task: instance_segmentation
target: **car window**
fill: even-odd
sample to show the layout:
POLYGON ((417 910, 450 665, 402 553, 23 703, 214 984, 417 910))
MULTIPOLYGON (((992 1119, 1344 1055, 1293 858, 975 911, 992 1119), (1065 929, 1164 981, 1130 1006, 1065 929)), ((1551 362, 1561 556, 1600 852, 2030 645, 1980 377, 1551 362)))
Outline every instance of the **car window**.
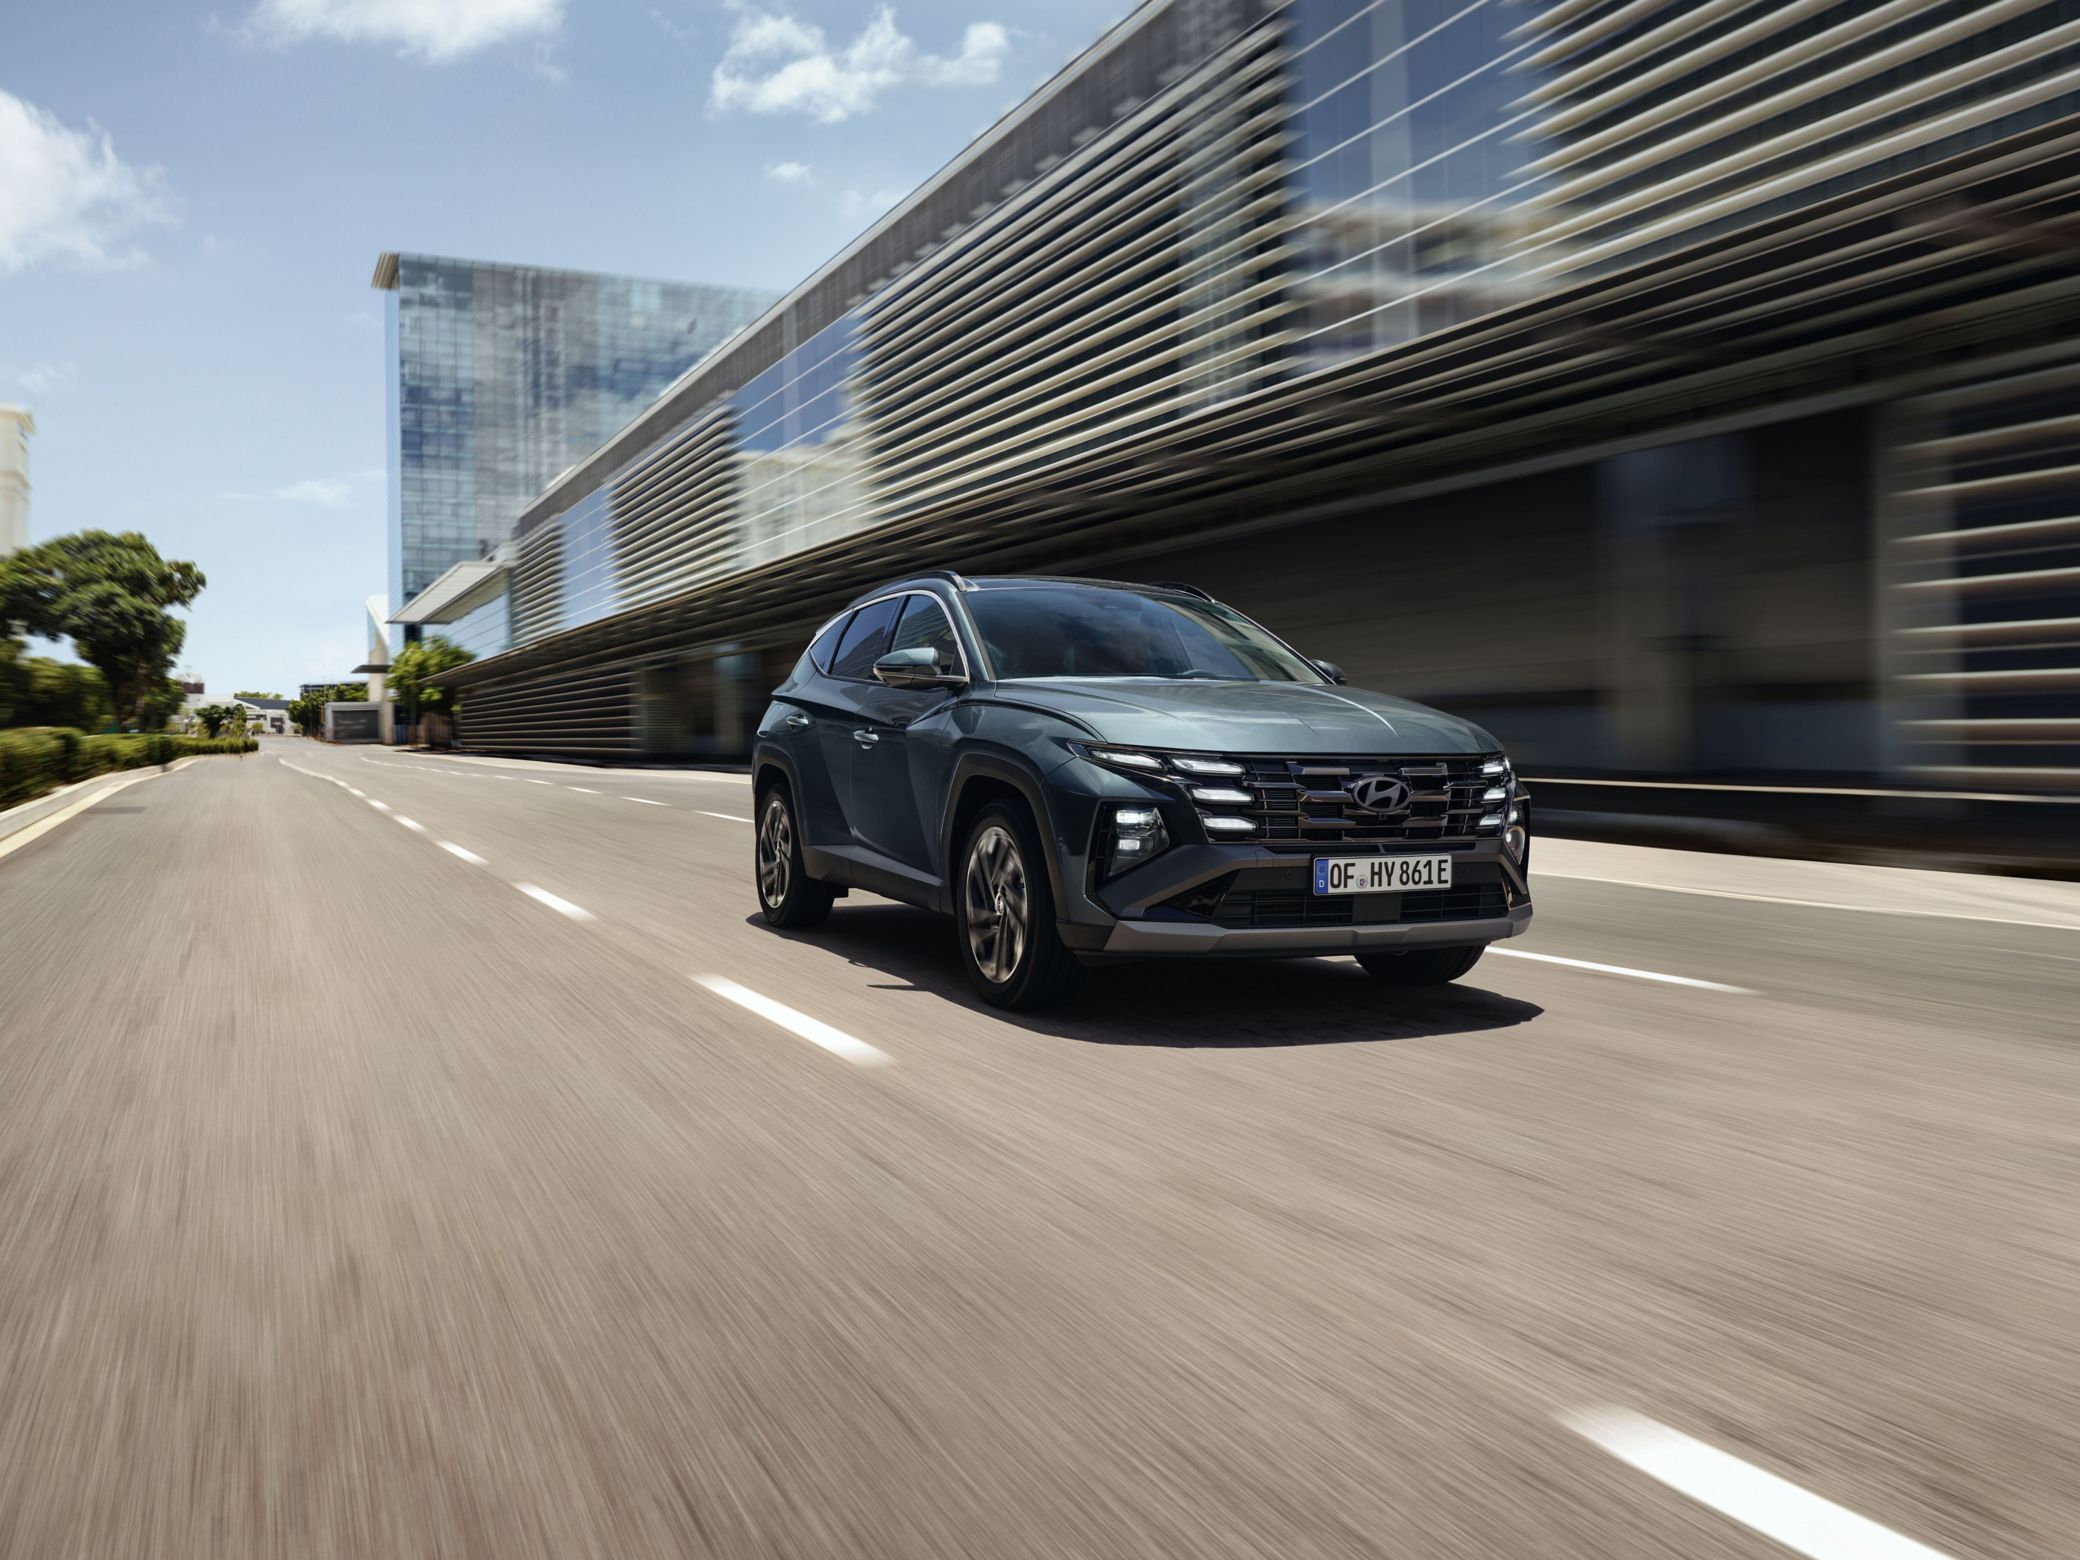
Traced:
POLYGON ((850 614, 844 614, 832 623, 810 646, 807 654, 817 671, 824 672, 829 671, 838 641, 850 619, 850 614))
POLYGON ((1219 604, 1192 597, 1106 587, 1022 586, 981 590, 964 599, 997 678, 1145 677, 1198 680, 1323 682, 1322 674, 1249 620, 1219 604))
POLYGON ((890 645, 891 651, 926 647, 934 651, 938 668, 942 671, 957 671, 961 663, 954 631, 945 611, 935 598, 920 593, 907 597, 902 615, 890 645))
POLYGON ((846 627, 838 645, 829 674, 840 679, 866 680, 871 678, 874 663, 884 654, 892 625, 901 603, 901 598, 888 598, 861 608, 846 627))

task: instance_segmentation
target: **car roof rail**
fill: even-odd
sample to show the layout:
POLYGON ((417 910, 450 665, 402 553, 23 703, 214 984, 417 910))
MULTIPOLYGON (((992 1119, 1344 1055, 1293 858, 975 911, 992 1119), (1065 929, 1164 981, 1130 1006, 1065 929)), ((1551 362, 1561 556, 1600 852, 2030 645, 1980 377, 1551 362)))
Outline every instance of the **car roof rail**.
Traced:
POLYGON ((1216 600, 1207 590, 1184 582, 1174 581, 1150 581, 1150 588, 1169 590, 1211 602, 1216 600))
POLYGON ((949 569, 924 570, 923 577, 943 579, 952 584, 959 592, 970 592, 974 588, 966 578, 957 572, 949 569))

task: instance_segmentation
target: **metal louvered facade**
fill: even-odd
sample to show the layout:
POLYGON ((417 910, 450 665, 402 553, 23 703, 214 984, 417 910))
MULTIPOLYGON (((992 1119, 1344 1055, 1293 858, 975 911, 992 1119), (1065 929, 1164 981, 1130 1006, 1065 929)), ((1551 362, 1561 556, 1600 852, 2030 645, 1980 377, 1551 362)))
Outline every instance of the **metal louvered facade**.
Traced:
MULTIPOLYGON (((2072 767, 2046 746, 1928 722, 2058 722, 2076 697, 2047 674, 2021 703, 1957 698, 1929 678, 2002 666, 1942 660, 1970 637, 1924 567, 1937 545, 1897 520, 1949 480, 1924 471, 1947 433, 1915 433, 1947 395, 1978 395, 2080 322, 2080 0, 1152 0, 523 512, 511 593, 514 648, 461 672, 469 745, 611 758, 727 750, 743 711, 689 717, 675 699, 755 699, 819 616, 880 577, 925 566, 1089 572, 1256 533, 1269 571, 1311 568, 1326 588, 1358 591, 1333 552, 1275 538, 1319 518, 1471 494, 1453 588, 1474 608, 1498 529, 1478 514, 1482 485, 1576 464, 1593 490, 1618 490, 1590 469, 1635 451, 1816 415, 1857 450, 1828 480, 1864 487, 1825 577, 1863 581, 1839 614, 1869 636, 1859 664, 1837 649, 1808 713, 1744 715, 1727 728, 1777 733, 1766 769, 1795 770, 1796 732, 1853 717, 1870 729, 1825 762, 1937 786, 2014 759, 2003 785, 2059 788, 2072 767)), ((1622 669, 1576 677, 1577 735, 1553 749, 1574 767, 1681 773, 1719 762, 1709 742, 1629 741, 1622 669)), ((1771 630, 1743 673, 1698 686, 1706 702, 1796 678, 1797 642, 1771 630)), ((1730 482, 1722 524, 1738 530, 1773 478, 1730 482)), ((1618 516, 1573 564, 1603 569, 1635 522, 1618 516)), ((1638 521, 1686 590, 1680 527, 1638 521)), ((1483 692, 1444 672, 1416 695, 1483 692)), ((1526 676, 1560 655, 1526 646, 1526 676)), ((1650 489, 1680 509, 1681 480, 1650 489)))

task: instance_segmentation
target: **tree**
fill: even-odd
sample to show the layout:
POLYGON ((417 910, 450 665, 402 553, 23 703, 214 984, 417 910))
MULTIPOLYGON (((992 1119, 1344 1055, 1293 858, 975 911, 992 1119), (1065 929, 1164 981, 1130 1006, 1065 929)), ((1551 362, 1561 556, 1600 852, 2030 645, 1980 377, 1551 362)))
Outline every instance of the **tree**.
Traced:
POLYGON ((391 662, 388 673, 389 684, 405 707, 408 719, 416 721, 422 710, 428 713, 452 713, 450 691, 434 683, 441 674, 475 660, 475 655, 442 636, 435 635, 406 645, 391 662))
POLYGON ((313 735, 322 730, 326 704, 332 702, 367 702, 367 693, 365 683, 343 683, 331 685, 317 685, 291 703, 287 712, 292 722, 306 735, 313 735))
POLYGON ((270 692, 239 691, 232 696, 237 699, 257 701, 282 699, 282 694, 270 692))
POLYGON ((49 540, 0 561, 0 620, 48 638, 70 640, 81 658, 100 671, 108 686, 118 724, 136 727, 166 682, 185 637, 185 623, 168 609, 192 604, 207 582, 192 563, 164 559, 142 534, 90 530, 49 540))
POLYGON ((206 705, 198 707, 193 711, 194 718, 202 724, 211 740, 217 738, 232 721, 235 713, 242 722, 244 714, 243 706, 206 705))

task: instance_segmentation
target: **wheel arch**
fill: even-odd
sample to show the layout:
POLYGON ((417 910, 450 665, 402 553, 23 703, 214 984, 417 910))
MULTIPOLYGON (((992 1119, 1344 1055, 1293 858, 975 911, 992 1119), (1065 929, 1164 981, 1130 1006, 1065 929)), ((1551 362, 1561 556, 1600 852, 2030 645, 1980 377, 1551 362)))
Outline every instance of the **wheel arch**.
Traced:
POLYGON ((1063 890, 1051 816, 1044 799, 1044 791, 1038 776, 1010 757, 991 753, 968 753, 957 762, 948 793, 941 840, 943 869, 940 888, 944 899, 943 909, 951 914, 957 889, 955 883, 962 847, 976 817, 993 802, 1008 801, 1022 805, 1033 822, 1057 915, 1064 902, 1063 890))

